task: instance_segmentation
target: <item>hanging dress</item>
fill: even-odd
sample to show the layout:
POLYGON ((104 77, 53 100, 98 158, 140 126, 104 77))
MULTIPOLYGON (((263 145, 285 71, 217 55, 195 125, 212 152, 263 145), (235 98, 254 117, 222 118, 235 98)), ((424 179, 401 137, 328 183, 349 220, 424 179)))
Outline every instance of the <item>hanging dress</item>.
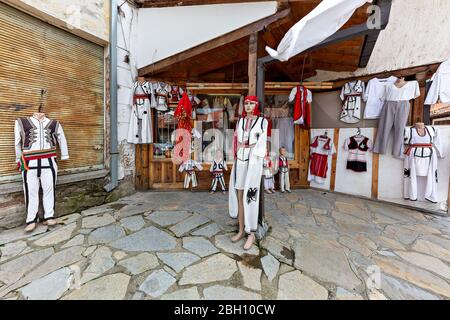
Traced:
POLYGON ((133 101, 127 142, 134 144, 148 144, 153 142, 152 129, 151 99, 152 89, 151 84, 148 82, 141 83, 137 80, 134 84, 133 101))

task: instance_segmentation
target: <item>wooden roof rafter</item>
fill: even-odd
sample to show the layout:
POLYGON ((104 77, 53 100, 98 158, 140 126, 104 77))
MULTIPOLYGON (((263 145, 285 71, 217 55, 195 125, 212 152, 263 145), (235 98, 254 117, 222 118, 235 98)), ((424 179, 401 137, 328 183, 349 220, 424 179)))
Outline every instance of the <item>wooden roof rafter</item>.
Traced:
POLYGON ((138 5, 143 8, 159 8, 168 7, 189 6, 204 5, 225 4, 237 3, 252 2, 264 2, 275 1, 273 0, 135 0, 138 5))

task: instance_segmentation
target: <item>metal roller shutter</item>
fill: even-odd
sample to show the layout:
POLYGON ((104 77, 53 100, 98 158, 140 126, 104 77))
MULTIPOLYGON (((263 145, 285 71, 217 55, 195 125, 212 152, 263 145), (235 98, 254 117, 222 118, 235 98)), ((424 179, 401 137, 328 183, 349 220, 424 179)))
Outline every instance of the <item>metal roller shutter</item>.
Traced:
POLYGON ((46 113, 49 118, 59 120, 63 126, 68 142, 71 160, 61 163, 61 174, 104 167, 104 48, 44 22, 0 2, 0 182, 10 176, 17 175, 14 151, 14 120, 19 117, 30 116, 38 109, 41 88, 48 89, 46 105, 46 113))

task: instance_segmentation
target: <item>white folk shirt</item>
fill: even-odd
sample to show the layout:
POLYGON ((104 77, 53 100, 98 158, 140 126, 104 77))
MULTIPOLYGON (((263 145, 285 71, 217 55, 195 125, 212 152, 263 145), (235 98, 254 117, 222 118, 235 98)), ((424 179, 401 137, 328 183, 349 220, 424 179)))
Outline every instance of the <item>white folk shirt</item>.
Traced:
POLYGON ((196 168, 199 170, 203 170, 203 168, 199 162, 192 160, 188 160, 184 162, 183 162, 179 169, 179 172, 186 172, 190 174, 191 174, 196 171, 195 170, 196 168))
POLYGON ((409 101, 416 98, 420 96, 420 89, 418 81, 408 81, 404 86, 400 88, 395 85, 395 83, 386 85, 385 93, 383 97, 386 101, 409 101))
MULTIPOLYGON (((58 122, 55 134, 52 137, 48 127, 51 122, 46 116, 41 123, 36 117, 30 117, 26 118, 31 126, 32 135, 32 139, 28 141, 27 138, 22 136, 23 133, 22 126, 18 120, 15 121, 15 144, 16 162, 20 162, 23 153, 30 152, 47 150, 56 148, 55 142, 57 142, 61 151, 61 160, 65 160, 69 159, 69 156, 66 138, 62 127, 58 122)), ((37 160, 32 160, 31 165, 36 165, 33 163, 37 160)))
POLYGON ((340 118, 341 121, 347 123, 351 124, 358 123, 361 118, 361 106, 362 98, 365 93, 365 85, 363 81, 357 80, 357 81, 346 83, 343 87, 341 91, 340 97, 343 102, 342 110, 340 118))
POLYGON ((450 59, 441 64, 436 73, 433 77, 433 82, 429 90, 425 103, 427 105, 431 105, 436 104, 439 100, 445 104, 450 103, 450 59))
POLYGON ((384 97, 385 93, 386 85, 395 83, 398 79, 392 75, 390 78, 384 79, 375 78, 369 81, 364 95, 364 101, 366 102, 364 119, 379 119, 380 117, 381 111, 385 101, 384 97))

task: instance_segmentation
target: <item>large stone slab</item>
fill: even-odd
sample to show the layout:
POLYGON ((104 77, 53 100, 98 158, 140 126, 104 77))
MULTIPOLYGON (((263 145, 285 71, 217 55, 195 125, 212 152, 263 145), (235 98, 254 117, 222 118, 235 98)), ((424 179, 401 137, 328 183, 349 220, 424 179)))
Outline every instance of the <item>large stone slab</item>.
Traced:
POLYGON ((84 235, 77 235, 66 243, 60 248, 64 249, 75 246, 80 246, 84 244, 84 235))
POLYGON ((293 264, 294 256, 294 251, 292 250, 291 249, 289 244, 283 242, 278 240, 271 237, 266 237, 262 242, 261 244, 263 248, 264 248, 280 261, 285 263, 291 265, 293 264))
POLYGON ((404 260, 412 264, 432 272, 444 278, 445 279, 450 280, 450 267, 448 266, 440 260, 431 256, 414 252, 396 251, 395 253, 404 260))
POLYGON ((130 280, 130 276, 120 273, 110 275, 91 281, 84 285, 79 289, 72 292, 63 298, 62 300, 122 300, 125 298, 130 280))
POLYGON ((193 301, 200 300, 200 296, 196 287, 191 287, 193 288, 179 290, 171 293, 170 294, 166 294, 161 297, 161 300, 189 300, 193 301))
POLYGON ((194 215, 170 228, 170 229, 177 237, 181 237, 187 234, 194 229, 203 225, 209 222, 211 220, 210 219, 204 216, 198 214, 194 214, 194 215))
POLYGON ((269 281, 272 282, 275 277, 277 276, 280 266, 280 262, 276 259, 269 253, 269 254, 262 258, 261 259, 261 263, 264 271, 269 281))
POLYGON ((148 253, 143 253, 138 255, 119 262, 118 265, 126 268, 129 273, 133 275, 137 275, 145 272, 149 270, 157 268, 159 264, 158 260, 154 254, 148 253))
POLYGON ((424 289, 446 297, 450 299, 450 285, 442 279, 422 269, 413 267, 396 259, 379 256, 375 256, 374 260, 383 272, 394 277, 402 279, 424 289))
POLYGON ((31 270, 32 270, 38 265, 51 256, 54 252, 53 248, 48 248, 43 250, 35 251, 0 265, 0 281, 6 284, 6 285, 10 285, 16 282, 31 270))
POLYGON ((303 241, 297 243, 295 247, 295 267, 305 272, 309 275, 316 277, 320 280, 336 284, 337 286, 341 286, 349 290, 354 290, 362 283, 356 276, 350 267, 348 260, 344 251, 341 247, 330 242, 309 242, 303 241))
POLYGON ((90 259, 90 263, 84 272, 81 278, 81 285, 87 282, 97 278, 101 276, 109 270, 113 268, 115 264, 115 262, 112 257, 112 253, 110 249, 106 247, 100 247, 93 253, 90 259))
POLYGON ((149 275, 145 281, 140 285, 139 290, 154 298, 157 298, 164 294, 176 281, 176 279, 164 270, 157 270, 149 275))
POLYGON ((106 226, 115 223, 116 221, 112 216, 112 215, 108 213, 106 214, 94 216, 91 216, 83 218, 82 223, 82 228, 89 229, 94 229, 106 226))
POLYGON ((35 280, 43 277, 57 270, 73 264, 81 260, 82 258, 82 254, 85 248, 78 246, 72 247, 56 253, 43 263, 27 272, 23 278, 13 284, 8 290, 14 290, 23 286, 35 280))
POLYGON ((261 280, 262 270, 257 268, 250 267, 245 264, 242 262, 238 262, 238 266, 242 276, 243 280, 243 285, 248 288, 252 290, 259 291, 261 291, 261 280))
POLYGON ((427 254, 448 262, 450 262, 450 250, 445 248, 440 245, 430 241, 426 240, 418 239, 412 248, 413 250, 427 254))
POLYGON ((211 242, 203 238, 199 237, 187 237, 183 238, 183 248, 184 248, 193 253, 203 258, 219 252, 219 250, 211 244, 211 242))
POLYGON ((179 282, 180 285, 198 284, 209 283, 219 281, 228 280, 237 271, 236 262, 232 259, 223 254, 217 254, 200 263, 193 266, 187 268, 179 282))
POLYGON ((133 216, 135 217, 130 217, 122 219, 121 221, 121 225, 128 230, 135 232, 140 230, 145 226, 145 222, 143 218, 140 216, 133 216))
POLYGON ((148 203, 132 203, 127 205, 115 213, 114 217, 118 220, 128 217, 134 216, 137 215, 141 215, 150 211, 154 208, 154 204, 148 203))
POLYGON ((106 214, 113 214, 115 210, 113 208, 112 209, 108 203, 107 205, 105 205, 88 209, 81 212, 81 215, 85 217, 90 216, 106 214))
POLYGON ((220 227, 215 223, 213 223, 196 231, 192 232, 192 235, 195 236, 202 236, 208 238, 210 238, 221 232, 221 231, 220 227))
POLYGON ((354 301, 357 300, 364 300, 364 299, 361 295, 354 292, 351 292, 343 288, 337 288, 336 295, 336 300, 354 301))
POLYGON ((88 241, 90 245, 107 244, 115 240, 122 238, 126 235, 124 230, 120 227, 116 225, 111 225, 109 226, 104 227, 94 230, 89 236, 88 241))
POLYGON ((205 300, 229 300, 238 301, 261 300, 261 296, 258 294, 240 289, 231 287, 227 287, 220 285, 216 285, 211 287, 204 289, 203 293, 205 300))
POLYGON ((39 224, 36 229, 32 232, 31 233, 27 233, 24 231, 24 227, 22 227, 10 230, 0 232, 0 246, 2 245, 20 240, 28 239, 37 235, 39 235, 45 233, 48 229, 48 227, 43 225, 39 224))
POLYGON ((243 248, 244 243, 245 241, 244 239, 236 243, 232 243, 230 239, 232 235, 228 234, 229 235, 219 235, 215 237, 215 246, 220 249, 228 253, 234 254, 240 256, 245 255, 243 254, 254 255, 259 255, 259 248, 254 245, 250 250, 246 251, 243 248))
POLYGON ((166 265, 170 267, 178 273, 182 271, 185 268, 191 265, 200 260, 200 258, 196 255, 190 253, 184 252, 181 252, 177 253, 158 253, 157 255, 159 259, 163 261, 166 265))
POLYGON ((75 230, 77 227, 76 223, 72 223, 72 224, 59 228, 44 235, 34 242, 34 245, 39 246, 52 246, 68 240, 71 239, 72 234, 75 230))
POLYGON ((176 246, 176 239, 167 233, 155 227, 149 227, 131 235, 118 240, 112 242, 110 246, 114 248, 126 251, 135 252, 145 252, 164 251, 173 250, 176 246))
POLYGON ((328 292, 325 288, 314 281, 297 270, 292 272, 281 275, 279 281, 279 288, 278 295, 277 299, 282 300, 326 300, 328 297, 328 292))
POLYGON ((385 236, 397 239, 398 240, 403 244, 406 245, 410 245, 418 238, 420 234, 419 232, 408 229, 402 226, 396 225, 390 225, 385 229, 384 234, 385 236))
POLYGON ((383 274, 381 278, 381 288, 391 300, 440 300, 440 298, 436 296, 405 281, 394 278, 383 274))
POLYGON ((9 243, 0 248, 1 255, 0 256, 0 263, 2 263, 13 258, 22 254, 26 253, 31 250, 27 245, 28 244, 24 241, 16 241, 18 242, 9 243))
POLYGON ((48 275, 34 281, 19 290, 26 300, 56 300, 60 298, 70 287, 71 283, 70 279, 72 271, 68 268, 62 268, 48 275))
POLYGON ((186 219, 192 215, 191 213, 184 211, 159 211, 153 213, 146 218, 149 219, 149 220, 163 227, 174 225, 186 219))

